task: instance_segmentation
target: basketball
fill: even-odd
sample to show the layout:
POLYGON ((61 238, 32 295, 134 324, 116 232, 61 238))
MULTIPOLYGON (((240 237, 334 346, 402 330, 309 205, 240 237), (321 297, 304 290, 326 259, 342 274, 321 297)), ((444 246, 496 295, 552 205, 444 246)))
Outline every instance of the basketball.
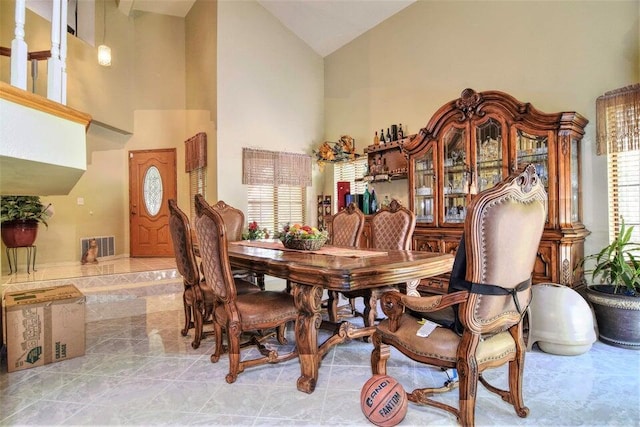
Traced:
POLYGON ((395 426, 403 420, 407 412, 408 400, 402 385, 393 378, 387 375, 375 375, 364 384, 361 393, 361 408, 364 414, 369 421, 374 424, 381 427, 388 427, 395 426))

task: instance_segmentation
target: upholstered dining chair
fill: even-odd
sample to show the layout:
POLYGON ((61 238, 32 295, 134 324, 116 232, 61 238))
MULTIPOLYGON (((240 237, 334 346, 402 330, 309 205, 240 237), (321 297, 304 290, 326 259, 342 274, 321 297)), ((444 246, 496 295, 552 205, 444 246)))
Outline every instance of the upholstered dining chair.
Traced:
MULTIPOLYGON (((388 206, 373 214, 370 220, 370 248, 380 250, 410 250, 416 222, 416 217, 414 213, 401 205, 395 198, 388 206)), ((355 298, 360 297, 364 297, 364 311, 362 314, 365 326, 373 326, 376 320, 377 312, 377 302, 379 297, 384 291, 390 289, 365 289, 357 291, 348 292, 344 292, 343 295, 350 300, 352 311, 356 314, 355 303, 355 298)), ((331 312, 329 321, 338 321, 338 316, 331 317, 331 312)))
MULTIPOLYGON (((365 221, 365 214, 352 202, 344 209, 335 214, 328 223, 329 244, 337 246, 357 247, 363 232, 365 221)), ((339 315, 338 311, 339 293, 335 291, 328 291, 327 307, 329 319, 334 322, 338 321, 339 315)), ((353 315, 353 303, 348 304, 350 314, 353 315)))
POLYGON ((251 359, 240 356, 241 347, 240 338, 243 333, 276 329, 278 342, 286 345, 285 330, 287 323, 296 320, 297 312, 292 296, 283 292, 265 291, 243 294, 238 293, 234 282, 228 256, 227 233, 222 216, 208 204, 202 195, 198 194, 195 199, 196 211, 195 229, 198 239, 202 264, 208 287, 212 290, 214 301, 214 311, 213 322, 216 342, 215 351, 211 358, 214 363, 218 361, 222 350, 222 330, 226 331, 229 359, 229 372, 225 378, 228 383, 234 383, 239 373, 247 367, 269 363, 276 363, 296 357, 298 353, 295 349, 287 353, 279 355, 275 349, 268 350, 258 339, 253 342, 258 348, 261 356, 251 359))
MULTIPOLYGON (((193 235, 188 217, 178 206, 174 199, 169 199, 168 203, 170 214, 169 225, 176 263, 176 267, 183 278, 184 287, 183 298, 185 321, 184 327, 181 331, 182 336, 187 336, 189 329, 194 328, 194 338, 191 345, 194 349, 199 347, 203 334, 203 323, 212 315, 214 299, 212 292, 203 279, 201 279, 192 239, 193 235)), ((258 287, 249 282, 236 278, 236 286, 239 292, 244 293, 261 291, 258 287)))
POLYGON ((190 328, 195 328, 192 345, 194 349, 199 347, 203 334, 203 325, 204 319, 209 317, 213 310, 213 293, 208 291, 206 286, 202 286, 196 258, 193 249, 192 235, 188 218, 178 206, 175 200, 169 199, 168 204, 170 213, 169 224, 177 268, 183 279, 184 288, 183 295, 183 302, 185 318, 184 327, 181 331, 182 336, 186 336, 190 328))
POLYGON ((365 217, 363 212, 359 209, 355 203, 351 202, 348 206, 334 215, 329 223, 328 230, 329 244, 337 246, 357 247, 363 231, 365 222, 365 217))
MULTIPOLYGON (((228 241, 237 241, 242 240, 242 235, 245 224, 245 218, 244 214, 241 210, 227 204, 222 200, 220 200, 211 207, 218 212, 223 219, 226 229, 227 229, 228 241)), ((263 274, 255 274, 249 271, 242 269, 232 269, 234 277, 255 281, 258 286, 263 290, 265 289, 264 276, 263 274)))
POLYGON ((462 426, 473 426, 474 422, 478 382, 513 406, 518 417, 526 417, 529 412, 523 401, 522 390, 525 353, 523 334, 523 318, 531 299, 531 277, 547 214, 547 194, 532 164, 493 187, 475 196, 469 206, 464 225, 464 234, 454 264, 447 295, 420 297, 410 296, 397 292, 387 292, 380 298, 382 309, 388 318, 379 323, 373 336, 374 349, 371 358, 373 374, 385 374, 390 352, 388 346, 392 346, 414 361, 446 369, 457 368, 459 382, 446 382, 444 387, 417 389, 408 394, 409 401, 423 405, 429 405, 448 411, 456 416, 462 426), (437 327, 425 337, 417 335, 421 327, 419 319, 408 313, 428 313, 457 305, 460 336, 451 328, 437 327), (482 374, 486 369, 498 367, 508 363, 508 390, 502 390, 488 383, 482 374), (459 402, 457 407, 429 398, 435 393, 448 391, 459 385, 459 402))

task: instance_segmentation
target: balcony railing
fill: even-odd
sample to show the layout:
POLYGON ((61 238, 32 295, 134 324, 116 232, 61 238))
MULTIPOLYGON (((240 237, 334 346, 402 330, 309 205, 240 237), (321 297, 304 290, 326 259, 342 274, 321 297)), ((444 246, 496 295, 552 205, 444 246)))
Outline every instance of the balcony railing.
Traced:
POLYGON ((0 54, 11 56, 11 85, 27 91, 27 63, 32 62, 32 77, 34 81, 37 76, 37 60, 47 59, 48 67, 47 98, 66 106, 66 84, 67 80, 66 67, 67 46, 66 42, 67 16, 67 0, 52 0, 51 39, 51 47, 49 51, 29 52, 24 38, 25 34, 25 13, 26 7, 25 0, 15 0, 15 28, 11 48, 0 48, 0 54))

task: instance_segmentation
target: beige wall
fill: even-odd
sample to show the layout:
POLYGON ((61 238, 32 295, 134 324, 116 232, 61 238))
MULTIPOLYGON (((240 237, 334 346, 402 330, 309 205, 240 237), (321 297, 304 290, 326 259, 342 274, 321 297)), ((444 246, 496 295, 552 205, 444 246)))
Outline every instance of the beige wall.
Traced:
MULTIPOLYGON (((500 90, 511 94, 521 101, 530 102, 542 112, 577 111, 590 120, 582 146, 583 221, 593 234, 587 240, 587 253, 591 252, 607 239, 606 168, 606 158, 594 156, 595 98, 606 91, 640 81, 639 23, 639 1, 555 1, 551 2, 441 1, 418 1, 325 59, 325 133, 330 136, 348 133, 369 145, 376 130, 400 122, 408 133, 415 133, 424 126, 441 105, 460 96, 463 89, 470 87, 477 91, 500 90)), ((375 191, 381 194, 401 192, 400 183, 378 185, 375 191)))
MULTIPOLYGON (((217 115, 217 0, 198 0, 194 4, 185 19, 186 27, 185 53, 186 57, 186 100, 187 108, 192 113, 187 124, 188 134, 193 135, 204 131, 207 135, 207 155, 208 169, 206 184, 206 197, 210 200, 218 200, 217 183, 217 131, 216 127, 217 115)), ((186 208, 189 203, 188 197, 190 193, 186 192, 178 199, 179 205, 186 208)))
MULTIPOLYGON (((311 154, 311 150, 323 141, 323 59, 286 28, 260 5, 253 1, 220 1, 218 5, 218 145, 218 192, 219 198, 246 211, 246 186, 241 184, 242 172, 242 147, 311 154)), ((308 193, 310 218, 315 218, 315 189, 310 187, 308 193)))
MULTIPOLYGON (((81 257, 79 240, 84 237, 115 235, 116 239, 116 255, 127 255, 129 250, 128 167, 127 155, 129 150, 175 147, 177 151, 179 198, 188 193, 188 181, 184 169, 184 140, 191 136, 192 128, 204 123, 209 125, 210 117, 199 110, 186 111, 185 19, 155 14, 137 13, 135 18, 126 16, 115 9, 115 3, 107 1, 107 42, 112 48, 112 67, 102 67, 97 64, 97 50, 81 41, 70 37, 68 68, 68 105, 93 115, 94 120, 87 135, 88 170, 67 196, 43 197, 44 203, 52 202, 56 213, 49 222, 49 229, 41 228, 38 239, 38 265, 57 263, 78 263, 81 257), (78 198, 84 199, 84 205, 77 205, 78 198)), ((48 40, 49 23, 27 10, 27 33, 48 40)), ((13 16, 13 1, 0 3, 2 10, 2 45, 5 45, 5 10, 10 9, 10 22, 13 16)), ((102 7, 96 9, 98 31, 102 29, 102 7)), ((2 260, 3 271, 7 268, 5 256, 2 260)), ((46 94, 46 87, 38 94, 46 94)), ((1 76, 8 80, 8 73, 1 76)), ((34 49, 35 41, 28 49, 34 49)))

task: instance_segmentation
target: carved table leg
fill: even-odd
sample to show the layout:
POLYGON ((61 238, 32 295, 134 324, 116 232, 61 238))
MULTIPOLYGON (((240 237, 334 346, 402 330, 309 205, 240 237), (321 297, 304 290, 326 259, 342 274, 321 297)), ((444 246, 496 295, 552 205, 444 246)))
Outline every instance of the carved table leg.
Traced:
POLYGON ((322 321, 321 312, 321 300, 323 289, 319 286, 311 286, 295 284, 293 288, 293 292, 295 304, 298 311, 298 315, 295 326, 296 344, 298 349, 301 371, 301 375, 297 382, 297 386, 298 390, 308 393, 312 393, 316 386, 320 361, 321 358, 318 347, 318 330, 322 321))
POLYGON ((420 280, 411 280, 413 281, 408 281, 406 284, 406 293, 408 296, 412 296, 419 297, 420 295, 418 291, 417 292, 417 288, 420 282, 420 280))

